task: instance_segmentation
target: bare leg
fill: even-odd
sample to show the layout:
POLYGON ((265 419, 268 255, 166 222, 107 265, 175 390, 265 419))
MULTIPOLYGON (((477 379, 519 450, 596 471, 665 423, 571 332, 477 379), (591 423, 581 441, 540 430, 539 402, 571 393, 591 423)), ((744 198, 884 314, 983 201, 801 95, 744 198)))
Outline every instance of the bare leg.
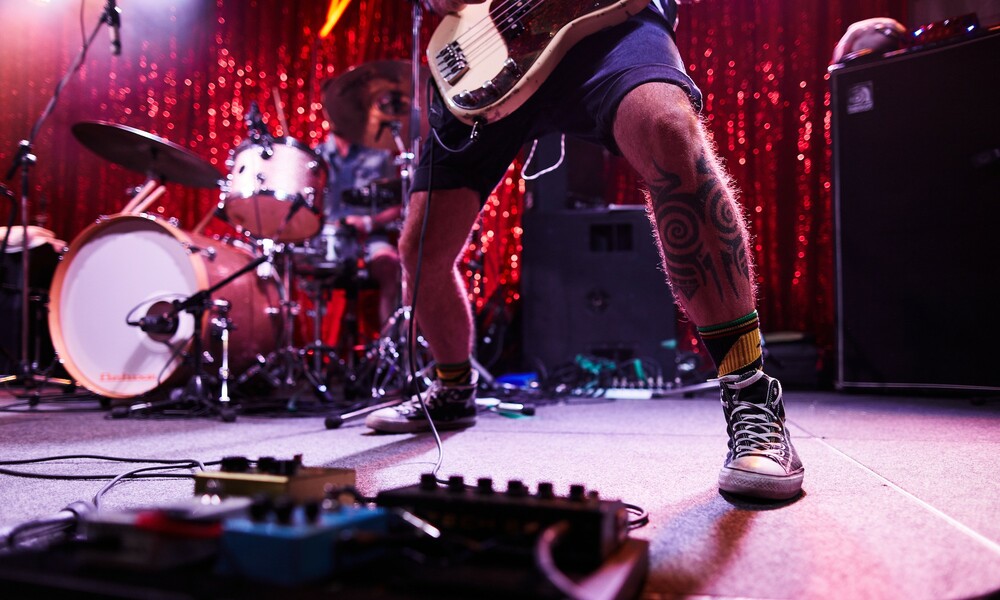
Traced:
MULTIPOLYGON (((670 84, 652 83, 633 89, 620 104, 615 125, 615 137, 624 155, 649 185, 649 215, 661 246, 663 262, 677 300, 693 322, 700 327, 730 323, 755 311, 755 298, 747 230, 739 205, 701 124, 683 91, 670 84)), ((719 478, 720 489, 731 493, 783 500, 799 494, 805 472, 784 426, 784 412, 780 382, 755 369, 759 362, 735 362, 751 370, 732 376, 726 365, 730 354, 721 362, 713 355, 720 369, 722 402, 729 433, 729 452, 719 478)), ((746 350, 746 357, 760 356, 758 337, 755 346, 746 350)), ((753 331, 742 335, 739 340, 754 339, 758 332, 755 317, 753 331)))
POLYGON ((384 324, 392 315, 398 304, 398 292, 401 280, 400 261, 398 254, 393 250, 386 250, 376 253, 371 259, 368 269, 373 279, 377 282, 379 290, 379 313, 380 323, 384 324))
POLYGON ((685 93, 676 86, 664 83, 649 83, 634 89, 620 103, 614 129, 615 139, 624 155, 650 187, 650 217, 661 244, 663 263, 678 302, 695 324, 701 326, 732 321, 755 310, 752 264, 747 245, 748 235, 740 207, 701 124, 685 93))
MULTIPOLYGON (((417 292, 417 320, 437 363, 458 363, 468 360, 471 354, 473 334, 472 316, 465 285, 457 266, 457 261, 466 246, 480 209, 478 193, 467 189, 433 191, 430 203, 429 217, 423 243, 423 255, 420 261, 420 288, 417 292)), ((408 289, 412 295, 417 266, 422 223, 428 203, 427 192, 417 192, 411 196, 408 214, 400 240, 399 246, 408 289)))

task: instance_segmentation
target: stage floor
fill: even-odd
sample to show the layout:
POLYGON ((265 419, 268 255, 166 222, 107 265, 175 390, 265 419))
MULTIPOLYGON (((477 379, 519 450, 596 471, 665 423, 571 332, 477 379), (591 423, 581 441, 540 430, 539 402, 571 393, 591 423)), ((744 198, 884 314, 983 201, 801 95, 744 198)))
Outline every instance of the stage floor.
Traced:
MULTIPOLYGON (((794 598, 969 598, 1000 590, 1000 489, 996 466, 1000 438, 1000 403, 996 399, 936 398, 785 391, 790 428, 806 469, 803 495, 790 503, 756 503, 721 496, 715 481, 725 453, 725 427, 716 395, 647 400, 568 399, 540 407, 534 417, 511 418, 488 412, 470 430, 444 433, 442 476, 491 477, 498 482, 520 478, 533 489, 538 482, 552 481, 561 495, 575 482, 648 510, 651 522, 632 534, 651 543, 651 566, 643 597, 794 598)), ((306 465, 354 468, 363 494, 415 483, 437 460, 437 450, 431 435, 375 435, 357 421, 327 431, 322 417, 274 418, 240 416, 234 424, 213 420, 108 419, 106 410, 77 411, 94 404, 47 402, 30 411, 21 404, 0 412, 0 453, 5 461, 69 454, 97 454, 123 457, 214 460, 231 455, 289 457, 302 453, 306 465)), ((40 480, 0 475, 0 529, 56 512, 74 500, 92 498, 105 482, 40 480)), ((192 495, 191 480, 128 481, 111 489, 104 502, 106 509, 154 505, 192 495)), ((64 461, 15 468, 52 474, 119 473, 136 465, 64 461)), ((9 406, 16 401, 8 390, 0 403, 9 406)))

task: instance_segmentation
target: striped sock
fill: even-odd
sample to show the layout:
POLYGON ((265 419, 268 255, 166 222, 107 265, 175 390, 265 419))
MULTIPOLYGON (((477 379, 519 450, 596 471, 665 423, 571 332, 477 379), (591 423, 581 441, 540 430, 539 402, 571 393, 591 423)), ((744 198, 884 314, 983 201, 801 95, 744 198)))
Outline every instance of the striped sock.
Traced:
POLYGON ((763 367, 759 321, 757 311, 726 323, 696 328, 718 368, 718 376, 748 373, 763 367))
POLYGON ((439 363, 435 365, 435 370, 438 378, 443 384, 456 386, 459 385, 467 385, 471 383, 472 373, 472 368, 470 360, 459 363, 447 364, 439 363))

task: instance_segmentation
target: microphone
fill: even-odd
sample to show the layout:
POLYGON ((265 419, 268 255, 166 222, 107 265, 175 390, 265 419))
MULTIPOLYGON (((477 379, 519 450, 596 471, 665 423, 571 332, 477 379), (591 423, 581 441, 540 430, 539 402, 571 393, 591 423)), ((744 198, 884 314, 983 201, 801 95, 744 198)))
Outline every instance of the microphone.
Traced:
POLYGON ((138 326, 144 333, 172 335, 177 331, 178 325, 178 321, 175 315, 163 314, 165 315, 156 315, 143 317, 134 323, 129 323, 134 326, 138 326))
POLYGON ((108 0, 105 12, 105 20, 109 27, 110 45, 112 55, 117 56, 121 55, 120 26, 120 18, 121 12, 116 3, 116 0, 108 0))
POLYGON ((245 116, 244 120, 248 133, 248 137, 251 142, 259 146, 259 153, 264 160, 272 158, 273 150, 271 146, 271 142, 273 138, 267 126, 263 121, 262 114, 256 101, 252 101, 250 107, 245 116))
POLYGON ((379 126, 378 130, 373 141, 378 142, 381 137, 383 132, 387 129, 396 132, 400 130, 402 125, 400 121, 392 121, 382 121, 379 126))

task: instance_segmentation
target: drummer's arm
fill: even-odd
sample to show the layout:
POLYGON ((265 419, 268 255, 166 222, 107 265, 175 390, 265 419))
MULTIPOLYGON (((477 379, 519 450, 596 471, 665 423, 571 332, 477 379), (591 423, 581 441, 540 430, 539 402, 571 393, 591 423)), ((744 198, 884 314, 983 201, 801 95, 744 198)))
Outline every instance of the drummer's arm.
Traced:
POLYGON ((345 223, 356 228, 360 231, 366 234, 377 231, 386 229, 401 217, 401 207, 398 205, 394 205, 380 212, 373 216, 365 215, 350 215, 344 218, 345 223))
POLYGON ((402 209, 400 205, 394 205, 378 213, 372 217, 372 225, 374 230, 386 229, 399 220, 402 214, 402 209))

